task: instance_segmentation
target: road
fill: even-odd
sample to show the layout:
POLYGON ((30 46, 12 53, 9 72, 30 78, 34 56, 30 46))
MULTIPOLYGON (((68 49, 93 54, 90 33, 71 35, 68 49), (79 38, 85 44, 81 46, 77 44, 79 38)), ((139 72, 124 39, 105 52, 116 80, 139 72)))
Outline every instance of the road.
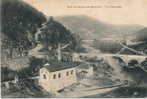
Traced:
POLYGON ((111 91, 120 87, 124 85, 125 84, 119 84, 110 86, 102 87, 97 87, 95 86, 87 88, 88 87, 84 88, 78 88, 72 90, 74 91, 63 92, 65 93, 60 93, 55 96, 57 98, 78 98, 88 96, 94 95, 101 94, 111 91))

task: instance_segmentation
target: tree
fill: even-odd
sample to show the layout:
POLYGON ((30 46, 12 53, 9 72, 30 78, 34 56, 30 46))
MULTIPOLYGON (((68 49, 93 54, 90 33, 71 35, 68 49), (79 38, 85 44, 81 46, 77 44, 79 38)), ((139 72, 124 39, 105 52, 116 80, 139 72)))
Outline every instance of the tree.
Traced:
POLYGON ((27 4, 21 0, 2 0, 2 36, 3 34, 2 41, 2 46, 4 46, 4 49, 9 48, 10 50, 10 55, 12 58, 12 54, 14 49, 15 48, 19 49, 20 52, 19 53, 21 54, 23 49, 24 50, 28 49, 32 46, 32 42, 34 38, 34 36, 38 27, 40 27, 42 23, 46 21, 46 19, 43 14, 38 11, 27 4), (6 41, 8 42, 5 42, 6 41))
POLYGON ((48 48, 50 46, 52 46, 52 49, 56 49, 58 54, 58 57, 57 57, 60 62, 61 58, 61 50, 68 48, 68 47, 72 49, 71 47, 72 45, 76 46, 75 42, 74 44, 75 39, 70 31, 66 29, 63 25, 53 19, 53 18, 52 16, 46 24, 46 28, 43 29, 42 32, 41 36, 39 37, 40 39, 38 40, 42 42, 40 43, 42 43, 48 48))
POLYGON ((72 40, 71 49, 72 49, 77 52, 85 52, 85 49, 81 46, 82 44, 82 40, 78 34, 77 33, 73 33, 72 35, 72 39, 71 42, 72 40))

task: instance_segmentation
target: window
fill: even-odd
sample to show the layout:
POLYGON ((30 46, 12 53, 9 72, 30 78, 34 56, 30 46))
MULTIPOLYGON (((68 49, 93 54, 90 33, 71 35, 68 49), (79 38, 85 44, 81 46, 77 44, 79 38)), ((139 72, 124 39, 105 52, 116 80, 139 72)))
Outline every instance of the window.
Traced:
POLYGON ((61 73, 60 74, 59 72, 58 77, 61 78, 61 73))
POLYGON ((46 79, 46 75, 44 73, 43 78, 44 79, 46 79))
POLYGON ((66 76, 70 75, 69 74, 68 70, 66 73, 66 76))
POLYGON ((53 79, 56 79, 56 74, 54 74, 53 77, 53 79))
POLYGON ((73 74, 73 70, 71 70, 71 74, 73 74))

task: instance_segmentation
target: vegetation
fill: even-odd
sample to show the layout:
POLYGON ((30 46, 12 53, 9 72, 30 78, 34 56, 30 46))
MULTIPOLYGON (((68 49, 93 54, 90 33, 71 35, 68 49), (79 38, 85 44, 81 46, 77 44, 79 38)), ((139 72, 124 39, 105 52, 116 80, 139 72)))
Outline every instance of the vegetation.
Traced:
MULTIPOLYGON (((38 71, 40 67, 44 62, 42 59, 30 58, 28 55, 28 51, 31 49, 35 48, 38 42, 36 40, 36 35, 38 31, 38 30, 42 28, 44 23, 45 23, 46 27, 45 28, 41 30, 41 34, 39 40, 42 44, 46 46, 46 48, 51 47, 53 48, 50 50, 45 50, 52 53, 54 53, 57 49, 58 55, 58 60, 61 60, 61 52, 62 50, 70 52, 75 51, 79 51, 81 48, 81 41, 78 35, 74 34, 73 34, 61 24, 53 19, 53 17, 52 16, 48 22, 46 18, 43 14, 24 2, 20 0, 2 0, 2 24, 3 22, 2 29, 2 41, 1 39, 2 45, 2 66, 4 71, 2 75, 5 75, 2 77, 7 79, 11 78, 11 77, 7 76, 7 73, 9 76, 9 71, 12 75, 11 70, 13 72, 18 72, 13 74, 12 77, 13 80, 15 75, 19 75, 19 76, 27 74, 31 75, 30 74, 38 71)), ((50 56, 52 55, 48 56, 51 57, 54 55, 50 56)))
POLYGON ((35 41, 34 40, 34 35, 38 27, 40 27, 42 23, 46 21, 46 20, 43 14, 39 12, 35 9, 30 6, 22 1, 18 0, 2 0, 2 35, 2 48, 7 49, 9 49, 9 56, 12 57, 12 54, 16 52, 16 48, 19 53, 17 53, 21 55, 23 51, 28 49, 31 48, 35 41))
POLYGON ((62 50, 71 51, 69 52, 73 51, 77 51, 80 47, 80 38, 77 38, 79 37, 73 34, 68 30, 61 24, 53 19, 53 18, 52 16, 46 24, 46 28, 43 29, 41 34, 39 35, 40 37, 39 36, 39 41, 43 44, 48 48, 49 46, 53 49, 51 50, 55 50, 57 49, 58 56, 58 60, 61 60, 61 52, 62 50))
POLYGON ((140 41, 147 42, 147 28, 145 28, 141 29, 141 30, 137 32, 137 40, 140 41))
POLYGON ((97 49, 98 49, 102 52, 107 53, 117 53, 119 50, 120 52, 120 50, 122 47, 119 43, 111 41, 106 41, 96 40, 93 42, 93 46, 97 49))

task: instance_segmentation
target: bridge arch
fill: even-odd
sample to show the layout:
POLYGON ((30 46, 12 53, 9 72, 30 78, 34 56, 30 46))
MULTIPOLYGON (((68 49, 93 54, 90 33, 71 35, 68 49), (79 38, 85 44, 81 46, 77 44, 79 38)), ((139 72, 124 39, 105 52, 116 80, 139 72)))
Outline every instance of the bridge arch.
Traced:
POLYGON ((146 70, 147 72, 147 58, 141 62, 141 64, 142 68, 146 70))
MULTIPOLYGON (((147 57, 143 56, 133 55, 118 55, 128 66, 128 63, 132 60, 137 60, 139 64, 144 61, 147 57)), ((116 54, 116 56, 117 56, 117 55, 116 54)))
POLYGON ((121 57, 119 56, 113 56, 113 57, 117 62, 123 66, 127 65, 126 64, 125 60, 121 57))
POLYGON ((136 59, 132 59, 128 61, 128 66, 135 66, 136 64, 136 66, 140 64, 138 60, 136 59))

